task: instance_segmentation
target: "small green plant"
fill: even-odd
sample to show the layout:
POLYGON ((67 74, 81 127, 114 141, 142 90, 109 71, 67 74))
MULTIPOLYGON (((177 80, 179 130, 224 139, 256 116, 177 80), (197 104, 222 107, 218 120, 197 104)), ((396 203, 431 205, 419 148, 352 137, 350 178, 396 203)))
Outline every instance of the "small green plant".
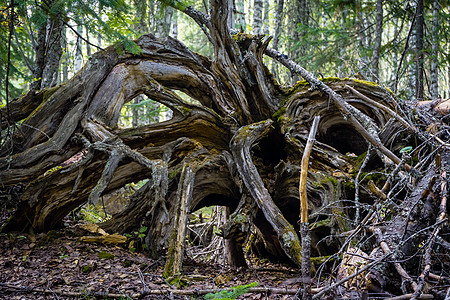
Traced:
POLYGON ((230 300, 235 299, 240 296, 248 292, 249 288, 254 287, 258 285, 258 282, 254 282, 247 285, 243 285, 237 286, 226 290, 218 291, 220 292, 206 294, 204 298, 206 300, 230 300))
POLYGON ((82 272, 86 274, 91 272, 92 270, 91 266, 87 265, 85 265, 84 267, 83 265, 82 272))
POLYGON ((189 286, 191 283, 184 277, 180 275, 177 276, 170 280, 170 285, 172 285, 176 287, 176 288, 180 288, 189 286))
POLYGON ((133 234, 125 234, 125 236, 129 238, 130 242, 129 241, 128 247, 131 252, 135 252, 143 250, 146 248, 145 241, 146 233, 149 227, 143 226, 137 231, 134 231, 133 234))
POLYGON ((403 153, 407 153, 411 151, 412 151, 413 147, 412 149, 412 146, 408 146, 403 148, 399 151, 399 152, 403 154, 403 153))

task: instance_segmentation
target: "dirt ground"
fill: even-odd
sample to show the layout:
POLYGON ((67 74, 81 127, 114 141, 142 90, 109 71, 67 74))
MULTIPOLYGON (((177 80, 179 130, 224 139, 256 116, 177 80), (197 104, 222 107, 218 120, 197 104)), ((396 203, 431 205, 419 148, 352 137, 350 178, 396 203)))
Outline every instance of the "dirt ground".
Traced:
MULTIPOLYGON (((246 270, 233 270, 222 265, 204 263, 187 259, 184 263, 183 273, 179 281, 168 281, 163 278, 164 259, 152 260, 143 253, 134 253, 124 246, 79 242, 79 237, 92 234, 85 231, 67 217, 64 228, 43 234, 0 234, 0 299, 130 299, 134 298, 145 299, 203 299, 202 292, 206 289, 225 289, 257 282, 257 287, 281 288, 290 290, 297 289, 299 285, 296 281, 297 271, 284 265, 264 263, 246 270), (171 293, 167 289, 182 290, 193 293, 186 295, 171 293)), ((269 294, 265 292, 243 294, 237 299, 296 299, 295 295, 269 294)))

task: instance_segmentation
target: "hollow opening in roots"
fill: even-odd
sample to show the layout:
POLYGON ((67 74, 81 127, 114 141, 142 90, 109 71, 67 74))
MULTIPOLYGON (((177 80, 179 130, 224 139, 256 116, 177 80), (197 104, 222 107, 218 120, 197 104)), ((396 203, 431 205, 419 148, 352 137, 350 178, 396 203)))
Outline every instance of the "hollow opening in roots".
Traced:
POLYGON ((285 145, 286 143, 283 136, 277 127, 273 132, 273 133, 259 141, 258 145, 253 148, 253 154, 263 159, 263 164, 267 166, 270 165, 275 165, 282 160, 286 160, 287 156, 285 149, 285 145))
POLYGON ((112 215, 118 214, 125 210, 130 203, 131 199, 130 199, 133 194, 149 180, 145 179, 137 182, 138 183, 130 183, 118 189, 109 192, 99 197, 98 201, 95 203, 86 203, 76 209, 71 213, 90 223, 100 223, 110 219, 112 215))
POLYGON ((359 155, 367 151, 368 145, 366 141, 356 130, 352 125, 348 124, 336 124, 326 128, 322 128, 318 135, 317 140, 323 143, 330 145, 343 154, 352 153, 356 155, 359 155))
POLYGON ((186 254, 195 260, 218 262, 223 262, 224 255, 224 242, 223 238, 215 234, 226 221, 226 217, 228 208, 224 206, 205 206, 189 214, 189 221, 187 226, 186 239, 186 254))
POLYGON ((169 120, 172 118, 172 110, 166 106, 147 97, 147 96, 140 94, 135 97, 130 101, 128 102, 122 107, 118 124, 122 128, 133 128, 139 126, 153 124, 169 120))

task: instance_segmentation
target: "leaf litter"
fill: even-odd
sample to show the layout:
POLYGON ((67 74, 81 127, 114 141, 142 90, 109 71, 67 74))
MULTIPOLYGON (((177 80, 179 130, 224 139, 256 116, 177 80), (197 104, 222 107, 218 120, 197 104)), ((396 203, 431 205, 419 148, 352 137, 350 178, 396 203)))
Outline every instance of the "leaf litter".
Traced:
MULTIPOLYGON (((185 258, 182 276, 169 281, 162 277, 164 269, 164 257, 158 260, 151 259, 144 253, 134 253, 124 246, 98 243, 86 243, 79 239, 87 233, 80 226, 67 217, 64 228, 34 235, 30 234, 0 234, 0 299, 132 299, 140 295, 139 299, 205 299, 200 291, 209 290, 217 291, 231 289, 247 285, 291 290, 299 287, 297 270, 282 264, 275 264, 263 261, 253 265, 248 269, 232 269, 221 264, 197 261, 189 258, 185 258), (192 291, 199 291, 198 294, 183 295, 170 293, 170 289, 192 291), (149 290, 161 292, 158 294, 146 294, 149 290)), ((237 299, 295 299, 295 295, 270 294, 266 292, 241 294, 237 299)))

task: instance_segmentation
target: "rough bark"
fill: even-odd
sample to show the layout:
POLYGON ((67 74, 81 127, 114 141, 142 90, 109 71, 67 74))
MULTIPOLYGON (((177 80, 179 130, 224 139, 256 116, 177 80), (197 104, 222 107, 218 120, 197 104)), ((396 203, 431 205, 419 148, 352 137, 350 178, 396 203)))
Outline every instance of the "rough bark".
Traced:
POLYGON ((45 61, 42 73, 41 89, 54 86, 58 84, 58 79, 60 62, 63 51, 63 45, 62 32, 64 28, 63 22, 61 14, 57 14, 49 18, 48 31, 45 47, 45 61))
MULTIPOLYGON (((80 36, 78 36, 76 41, 74 63, 74 73, 76 73, 81 69, 82 65, 82 59, 83 61, 82 52, 82 41, 80 36)), ((78 25, 77 28, 77 30, 80 35, 83 34, 83 29, 82 25, 78 25)), ((77 21, 80 23, 80 20, 77 21)))
POLYGON ((372 62, 372 73, 373 71, 372 77, 372 81, 376 82, 378 81, 379 83, 379 62, 381 46, 383 29, 383 0, 377 0, 376 5, 376 22, 375 37, 373 53, 372 62))
POLYGON ((173 220, 171 236, 170 237, 167 257, 164 272, 164 276, 166 277, 179 275, 182 270, 182 265, 184 254, 184 247, 186 236, 186 228, 189 210, 192 198, 194 184, 195 174, 193 170, 189 165, 189 162, 184 162, 180 177, 180 180, 177 192, 177 197, 175 209, 176 216, 173 220))
POLYGON ((432 26, 432 42, 431 40, 432 46, 431 59, 430 78, 431 82, 430 87, 430 96, 432 100, 438 99, 439 95, 438 65, 438 61, 439 37, 438 39, 439 31, 439 23, 438 19, 439 7, 440 3, 437 0, 433 1, 432 26))
POLYGON ((415 30, 416 38, 415 40, 416 44, 415 50, 416 60, 416 78, 415 76, 416 99, 419 101, 424 100, 424 48, 424 5, 423 0, 417 0, 416 13, 416 32, 415 30))
POLYGON ((254 0, 253 5, 253 34, 259 34, 261 33, 262 23, 263 3, 263 1, 261 0, 254 0))

